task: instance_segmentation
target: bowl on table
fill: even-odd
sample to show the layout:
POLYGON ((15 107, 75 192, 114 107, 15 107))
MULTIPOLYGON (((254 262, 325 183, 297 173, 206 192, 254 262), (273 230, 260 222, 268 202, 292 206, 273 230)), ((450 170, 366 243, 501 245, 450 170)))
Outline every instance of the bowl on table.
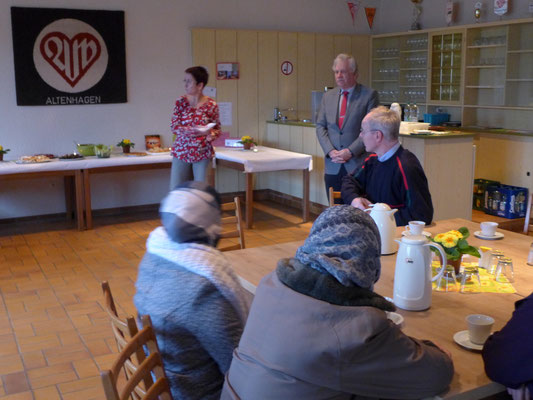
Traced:
POLYGON ((95 154, 95 145, 93 144, 78 144, 77 147, 77 153, 83 156, 94 156, 95 154))
POLYGON ((112 145, 108 146, 101 144, 94 146, 94 152, 98 158, 109 158, 111 154, 113 147, 112 145))

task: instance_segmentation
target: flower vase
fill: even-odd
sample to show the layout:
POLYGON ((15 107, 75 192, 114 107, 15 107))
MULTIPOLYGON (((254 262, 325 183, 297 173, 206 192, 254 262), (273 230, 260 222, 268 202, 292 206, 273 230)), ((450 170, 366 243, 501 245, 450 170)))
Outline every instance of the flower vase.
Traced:
POLYGON ((456 276, 458 274, 459 274, 461 263, 461 258, 460 258, 456 260, 447 259, 447 265, 451 266, 454 268, 456 276))
POLYGON ((253 143, 243 143, 243 149, 246 150, 251 150, 252 144, 253 143))
POLYGON ((130 153, 130 145, 125 145, 127 146, 122 146, 123 153, 130 153))
POLYGON ((3 158, 4 154, 2 153, 0 153, 0 161, 3 161, 3 158))

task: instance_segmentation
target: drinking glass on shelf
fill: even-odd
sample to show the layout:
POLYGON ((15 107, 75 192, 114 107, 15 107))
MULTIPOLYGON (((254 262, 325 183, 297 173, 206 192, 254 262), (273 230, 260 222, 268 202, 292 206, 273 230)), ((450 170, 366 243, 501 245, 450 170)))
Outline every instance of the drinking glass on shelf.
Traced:
POLYGON ((511 259, 507 257, 499 258, 496 269, 495 276, 495 280, 499 282, 506 283, 514 283, 514 273, 513 264, 511 259))
POLYGON ((481 282, 478 267, 465 267, 462 274, 460 287, 459 291, 464 294, 479 293, 481 290, 481 282))

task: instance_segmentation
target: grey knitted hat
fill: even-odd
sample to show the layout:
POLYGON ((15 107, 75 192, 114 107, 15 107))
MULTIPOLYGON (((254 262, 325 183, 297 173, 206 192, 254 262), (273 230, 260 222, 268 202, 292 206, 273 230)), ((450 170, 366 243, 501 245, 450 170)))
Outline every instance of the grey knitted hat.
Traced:
POLYGON ((163 200, 160 207, 160 212, 162 224, 170 237, 174 242, 181 243, 203 243, 215 247, 220 237, 221 227, 221 220, 220 197, 216 190, 202 182, 194 181, 189 181, 179 185, 166 196, 163 200))
POLYGON ((364 212, 349 205, 341 205, 327 208, 314 223, 310 233, 304 244, 296 252, 295 258, 304 264, 323 273, 331 275, 339 281, 344 286, 357 286, 372 290, 375 282, 379 279, 381 266, 380 261, 381 243, 379 231, 372 218, 364 212))

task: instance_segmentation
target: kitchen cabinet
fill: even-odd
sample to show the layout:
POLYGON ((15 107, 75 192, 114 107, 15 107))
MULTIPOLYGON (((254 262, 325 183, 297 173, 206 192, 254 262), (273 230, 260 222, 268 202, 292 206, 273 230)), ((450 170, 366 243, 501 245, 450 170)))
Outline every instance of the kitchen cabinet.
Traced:
POLYGON ((453 120, 461 120, 463 126, 502 128, 518 131, 531 131, 531 114, 533 107, 533 18, 478 24, 459 27, 431 29, 416 32, 376 35, 372 37, 372 87, 378 91, 382 105, 396 101, 403 105, 414 102, 420 107, 420 120, 424 112, 436 112, 438 108, 445 108, 453 120))
POLYGON ((440 104, 459 104, 461 95, 462 57, 463 41, 464 33, 461 31, 443 33, 437 32, 430 35, 431 46, 430 83, 430 102, 437 102, 440 104))

